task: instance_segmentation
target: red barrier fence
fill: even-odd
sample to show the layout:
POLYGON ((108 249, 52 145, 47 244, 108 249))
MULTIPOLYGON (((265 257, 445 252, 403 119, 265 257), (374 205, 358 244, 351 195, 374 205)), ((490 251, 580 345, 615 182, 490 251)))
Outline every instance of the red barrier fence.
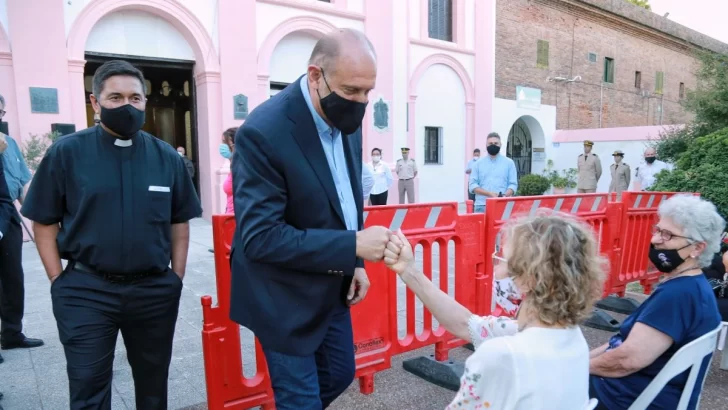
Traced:
MULTIPOLYGON (((458 215, 458 203, 447 203, 370 207, 364 211, 364 227, 383 225, 393 230, 402 229, 418 254, 421 245, 423 271, 429 279, 438 276, 440 288, 472 311, 484 316, 492 311, 493 271, 491 255, 500 245, 500 229, 504 223, 516 216, 532 214, 543 208, 574 214, 591 225, 599 242, 600 252, 609 260, 610 268, 604 294, 624 294, 628 282, 640 281, 648 292, 659 276, 648 268, 648 253, 651 227, 656 221, 656 206, 674 193, 641 193, 624 192, 620 202, 616 202, 606 194, 559 195, 530 197, 494 198, 488 200, 486 214, 472 214, 458 215), (450 265, 450 252, 454 252, 454 266, 450 265)), ((390 368, 392 356, 434 345, 436 361, 446 361, 450 349, 466 344, 434 324, 431 313, 422 307, 422 331, 417 330, 416 298, 384 264, 367 262, 366 267, 371 286, 366 299, 351 309, 357 374, 362 394, 374 392, 374 374, 390 368), (404 328, 404 334, 400 338, 399 328, 404 328)), ((218 301, 214 307, 210 295, 202 298, 204 323, 202 334, 208 402, 209 409, 245 409, 261 405, 266 410, 275 408, 273 395, 263 353, 256 339, 254 347, 256 367, 253 377, 247 378, 243 375, 243 367, 240 326, 229 319, 230 295, 230 274, 229 254, 236 223, 232 215, 215 215, 213 219, 213 229, 218 301)))

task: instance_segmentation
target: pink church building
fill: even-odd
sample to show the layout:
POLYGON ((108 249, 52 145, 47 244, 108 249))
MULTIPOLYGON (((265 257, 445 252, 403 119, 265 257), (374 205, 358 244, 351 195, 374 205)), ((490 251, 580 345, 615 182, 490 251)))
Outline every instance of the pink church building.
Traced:
POLYGON ((364 122, 364 161, 373 147, 382 148, 384 160, 392 166, 399 156, 400 147, 407 146, 418 163, 417 194, 419 202, 464 200, 466 195, 464 167, 476 145, 481 148, 492 125, 495 31, 495 0, 45 0, 0 0, 0 93, 5 97, 9 133, 23 144, 33 134, 42 135, 54 128, 79 130, 94 124, 89 98, 93 73, 104 61, 121 57, 134 63, 146 74, 148 90, 146 130, 175 146, 183 146, 197 167, 196 178, 206 217, 223 211, 225 202, 221 186, 230 168, 218 151, 224 129, 242 124, 250 111, 304 73, 313 45, 322 35, 340 26, 363 30, 375 45, 378 58, 378 77, 364 122))

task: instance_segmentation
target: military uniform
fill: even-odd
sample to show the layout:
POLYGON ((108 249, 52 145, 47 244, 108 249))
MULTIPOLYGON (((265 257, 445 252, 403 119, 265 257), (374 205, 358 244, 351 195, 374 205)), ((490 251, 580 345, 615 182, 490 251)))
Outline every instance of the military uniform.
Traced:
MULTIPOLYGON (((628 164, 621 161, 619 163, 615 163, 610 166, 611 176, 611 180, 609 188, 609 192, 617 192, 617 200, 621 199, 622 192, 628 190, 631 176, 631 170, 628 164)), ((613 156, 619 156, 624 157, 624 153, 618 150, 614 152, 613 156)))
MULTIPOLYGON (((395 171, 398 177, 399 204, 405 204, 405 192, 407 196, 407 202, 411 204, 415 202, 414 178, 415 178, 418 172, 415 160, 410 158, 406 159, 402 158, 397 161, 395 171)), ((405 155, 409 153, 410 149, 405 147, 406 148, 402 148, 402 154, 405 155)))
MULTIPOLYGON (((583 153, 579 155, 577 163, 578 176, 577 191, 579 193, 596 193, 597 185, 602 173, 602 166, 600 158, 594 153, 583 153)), ((585 141, 584 146, 593 146, 593 142, 589 141, 585 141)))

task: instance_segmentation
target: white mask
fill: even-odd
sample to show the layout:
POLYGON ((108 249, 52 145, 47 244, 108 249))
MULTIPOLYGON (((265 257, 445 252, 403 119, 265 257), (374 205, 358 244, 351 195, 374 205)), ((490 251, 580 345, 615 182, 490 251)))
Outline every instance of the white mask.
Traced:
POLYGON ((184 154, 182 152, 178 152, 178 154, 182 157, 184 157, 184 154))
POLYGON ((375 162, 379 162, 381 158, 380 156, 372 156, 372 161, 375 162))

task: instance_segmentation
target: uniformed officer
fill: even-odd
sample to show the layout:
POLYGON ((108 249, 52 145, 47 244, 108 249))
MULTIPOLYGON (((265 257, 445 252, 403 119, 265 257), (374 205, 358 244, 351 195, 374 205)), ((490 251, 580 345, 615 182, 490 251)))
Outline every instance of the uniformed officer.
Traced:
POLYGON ((50 281, 53 309, 67 362, 71 409, 110 409, 113 359, 118 332, 122 333, 135 384, 136 409, 167 409, 168 372, 189 243, 189 220, 202 214, 199 200, 182 160, 173 147, 141 130, 145 120, 146 89, 143 74, 129 63, 117 60, 105 63, 94 73, 91 99, 94 111, 100 114, 100 125, 58 139, 47 151, 34 177, 21 213, 32 220, 37 248, 50 281), (69 260, 64 270, 61 259, 69 260))
POLYGON ((415 199, 414 181, 413 180, 418 174, 417 166, 415 160, 409 158, 409 153, 410 149, 406 147, 401 148, 402 158, 397 161, 395 171, 398 177, 399 204, 405 204, 405 194, 406 192, 408 204, 414 203, 415 199))
POLYGON ((623 162, 624 154, 620 149, 613 152, 614 164, 610 165, 611 176, 611 180, 609 188, 609 192, 616 192, 617 196, 617 200, 621 199, 622 192, 628 190, 630 182, 631 172, 629 165, 623 162))
POLYGON ((577 193, 596 193, 597 185, 602 173, 602 166, 600 158, 595 154, 591 153, 593 145, 594 145, 592 141, 586 140, 584 143, 584 153, 579 155, 577 163, 578 174, 577 193))

